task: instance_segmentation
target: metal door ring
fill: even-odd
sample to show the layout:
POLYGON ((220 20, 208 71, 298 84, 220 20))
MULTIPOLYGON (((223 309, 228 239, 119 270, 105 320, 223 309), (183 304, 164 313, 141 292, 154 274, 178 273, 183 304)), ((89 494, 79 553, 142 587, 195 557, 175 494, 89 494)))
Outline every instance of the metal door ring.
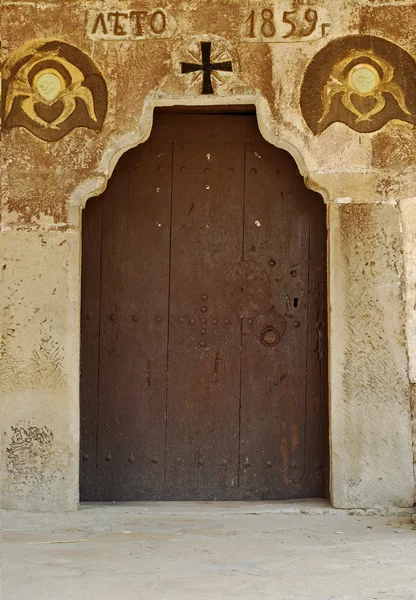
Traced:
POLYGON ((261 333, 260 339, 263 344, 269 347, 271 347, 277 344, 280 339, 280 337, 279 333, 276 329, 271 326, 267 326, 261 333))

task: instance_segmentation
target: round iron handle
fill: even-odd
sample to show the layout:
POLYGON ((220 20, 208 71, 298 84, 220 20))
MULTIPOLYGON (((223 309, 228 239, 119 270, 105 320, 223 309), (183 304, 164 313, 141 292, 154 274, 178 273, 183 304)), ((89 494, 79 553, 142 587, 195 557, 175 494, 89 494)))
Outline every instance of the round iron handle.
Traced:
POLYGON ((266 346, 271 347, 275 346, 279 341, 280 339, 280 335, 278 331, 273 327, 272 326, 268 326, 261 332, 260 339, 262 343, 266 346))

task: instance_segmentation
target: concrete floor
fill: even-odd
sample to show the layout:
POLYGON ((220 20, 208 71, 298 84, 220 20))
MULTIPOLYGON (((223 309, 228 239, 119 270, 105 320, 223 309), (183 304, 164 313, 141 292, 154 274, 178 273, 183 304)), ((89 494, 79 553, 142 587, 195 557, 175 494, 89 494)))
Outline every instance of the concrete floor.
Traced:
POLYGON ((77 513, 33 514, 3 512, 2 577, 2 600, 173 600, 269 599, 273 600, 300 599, 333 600, 416 600, 416 528, 410 516, 392 517, 353 515, 327 508, 324 502, 315 501, 296 503, 144 503, 109 505, 84 505, 77 513))

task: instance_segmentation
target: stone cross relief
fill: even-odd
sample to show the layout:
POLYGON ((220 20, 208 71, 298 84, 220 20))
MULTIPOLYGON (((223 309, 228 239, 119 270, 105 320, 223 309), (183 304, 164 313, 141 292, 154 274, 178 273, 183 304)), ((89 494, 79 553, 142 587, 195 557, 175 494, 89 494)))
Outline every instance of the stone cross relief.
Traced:
MULTIPOLYGON (((201 92, 203 95, 214 94, 214 89, 212 83, 212 79, 220 84, 222 83, 216 72, 219 71, 233 72, 232 62, 229 60, 221 62, 211 62, 211 57, 212 43, 209 41, 200 42, 201 50, 201 64, 198 60, 189 50, 188 52, 195 62, 190 63, 186 62, 181 62, 181 70, 182 74, 195 73, 192 83, 202 76, 202 88, 201 92)), ((221 59, 222 52, 220 54, 215 60, 221 59)))

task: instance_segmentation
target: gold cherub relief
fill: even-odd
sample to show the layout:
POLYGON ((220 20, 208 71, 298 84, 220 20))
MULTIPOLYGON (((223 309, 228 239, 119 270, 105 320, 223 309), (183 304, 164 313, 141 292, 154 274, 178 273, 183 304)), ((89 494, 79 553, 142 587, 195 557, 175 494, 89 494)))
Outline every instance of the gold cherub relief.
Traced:
POLYGON ((74 111, 76 107, 76 99, 78 98, 84 102, 89 116, 97 123, 97 118, 95 113, 93 96, 90 90, 82 85, 84 78, 82 72, 68 61, 51 52, 41 57, 34 57, 20 69, 16 76, 16 80, 9 85, 6 101, 4 119, 9 115, 15 98, 22 97, 21 108, 34 122, 44 127, 57 129, 74 111), (35 74, 32 85, 29 81, 28 76, 33 67, 46 60, 55 61, 64 67, 71 76, 71 83, 67 86, 62 75, 55 68, 45 68, 35 74), (51 106, 59 100, 63 103, 63 111, 50 123, 38 115, 35 108, 37 102, 51 106))
POLYGON ((318 135, 333 122, 340 121, 360 132, 371 132, 379 129, 392 119, 398 119, 416 124, 416 91, 415 87, 416 63, 408 53, 390 42, 371 36, 351 36, 330 43, 315 57, 305 73, 301 96, 301 106, 304 117, 312 131, 318 135), (362 48, 350 49, 353 41, 362 48), (403 62, 408 64, 408 70, 403 69, 403 62), (406 73, 406 82, 402 79, 406 73), (341 52, 337 53, 337 45, 341 52), (312 86, 312 90, 305 87, 312 86))
POLYGON ((372 51, 364 52, 354 50, 351 54, 336 64, 331 73, 330 79, 322 91, 323 112, 320 122, 329 114, 333 98, 337 93, 342 93, 341 102, 346 108, 357 116, 356 122, 366 121, 381 111, 386 105, 385 93, 390 93, 394 98, 402 111, 409 115, 412 113, 407 109, 403 91, 399 85, 392 81, 394 74, 394 68, 385 60, 375 56, 372 51), (364 113, 354 104, 353 95, 375 99, 374 106, 364 113), (370 58, 371 62, 360 62, 366 58, 370 58), (355 59, 360 59, 359 64, 354 64, 355 59), (372 63, 378 65, 380 72, 372 63))
POLYGON ((66 135, 71 129, 81 126, 97 129, 101 128, 105 115, 107 103, 107 92, 104 80, 90 59, 82 52, 68 44, 52 41, 53 42, 36 43, 36 47, 27 48, 22 59, 22 51, 16 53, 15 59, 6 60, 3 70, 6 82, 3 101, 3 129, 15 126, 23 126, 43 140, 54 141, 66 135))

